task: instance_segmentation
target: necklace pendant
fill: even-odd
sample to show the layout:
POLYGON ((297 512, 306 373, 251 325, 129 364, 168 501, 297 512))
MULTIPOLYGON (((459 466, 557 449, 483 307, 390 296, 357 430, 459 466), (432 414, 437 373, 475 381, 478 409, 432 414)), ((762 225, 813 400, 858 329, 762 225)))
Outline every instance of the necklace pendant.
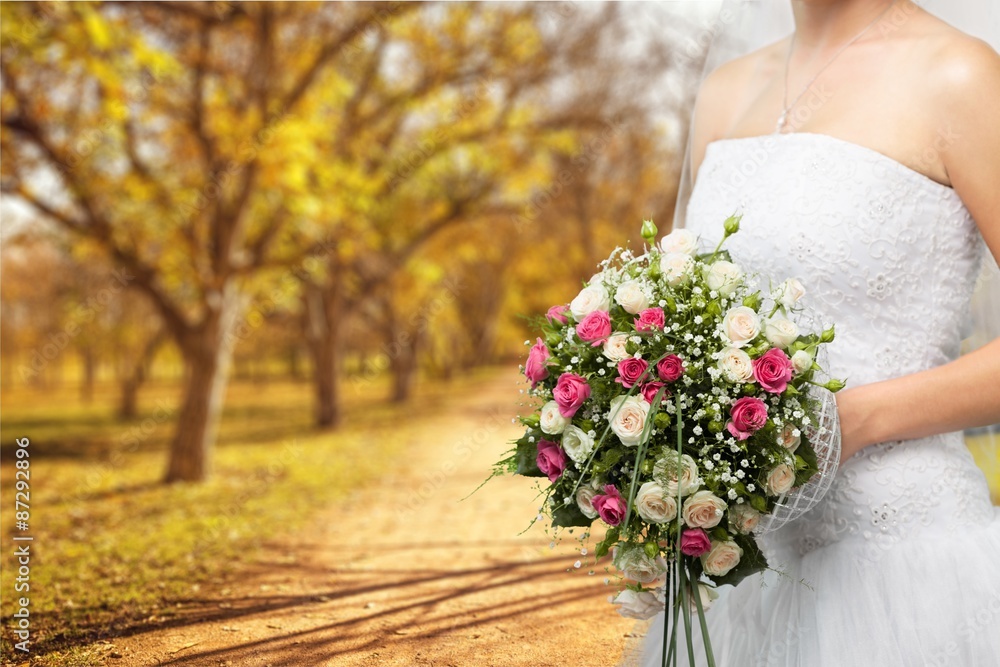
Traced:
POLYGON ((787 121, 788 109, 783 110, 778 119, 775 129, 775 133, 781 133, 785 126, 787 121))

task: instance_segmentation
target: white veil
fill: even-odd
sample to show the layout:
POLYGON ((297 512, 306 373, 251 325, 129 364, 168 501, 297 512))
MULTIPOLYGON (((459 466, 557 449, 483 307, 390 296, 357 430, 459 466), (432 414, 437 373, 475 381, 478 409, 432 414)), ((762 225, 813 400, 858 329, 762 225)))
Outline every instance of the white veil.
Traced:
MULTIPOLYGON (((701 81, 721 64, 783 38, 795 28, 789 0, 725 0, 715 21, 707 28, 712 34, 701 76, 701 81)), ((963 351, 971 351, 1000 336, 1000 268, 983 243, 983 267, 973 299, 967 336, 963 344, 963 351)), ((1000 3, 995 0, 921 0, 916 4, 961 30, 985 41, 1000 52, 1000 3)), ((684 160, 674 218, 675 226, 682 227, 692 187, 692 176, 690 172, 690 138, 684 160)), ((997 466, 997 447, 1000 443, 1000 425, 994 425, 984 431, 990 438, 981 447, 983 454, 989 453, 992 465, 997 466)), ((882 21, 902 20, 905 16, 893 16, 898 12, 905 12, 905 4, 899 3, 897 7, 890 9, 882 21)))

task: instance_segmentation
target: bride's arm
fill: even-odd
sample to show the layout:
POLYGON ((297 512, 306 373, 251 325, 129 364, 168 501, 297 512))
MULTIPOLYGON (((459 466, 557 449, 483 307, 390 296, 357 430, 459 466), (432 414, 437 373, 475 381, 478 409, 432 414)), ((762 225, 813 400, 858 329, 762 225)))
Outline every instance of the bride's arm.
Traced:
MULTIPOLYGON (((843 460, 872 443, 924 437, 974 427, 1000 423, 1000 338, 946 365, 899 378, 843 390, 837 395, 843 436, 843 460)), ((1000 57, 985 45, 970 42, 965 53, 955 53, 940 74, 946 77, 941 124, 955 140, 942 152, 942 159, 952 184, 972 215, 994 257, 1000 258, 1000 103, 1000 57)))

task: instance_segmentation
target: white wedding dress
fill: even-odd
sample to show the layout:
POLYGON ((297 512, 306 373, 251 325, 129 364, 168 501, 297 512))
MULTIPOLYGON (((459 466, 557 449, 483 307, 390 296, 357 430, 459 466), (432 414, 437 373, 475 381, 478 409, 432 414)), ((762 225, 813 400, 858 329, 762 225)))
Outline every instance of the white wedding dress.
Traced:
MULTIPOLYGON (((1000 665, 1000 516, 991 504, 987 483, 957 433, 911 441, 883 443, 865 448, 842 466, 828 495, 809 514, 759 541, 775 571, 747 578, 737 587, 725 586, 707 616, 717 667, 995 667, 1000 665)), ((970 215, 955 191, 873 150, 826 135, 797 133, 715 141, 708 146, 687 210, 687 227, 714 243, 721 235, 721 221, 736 211, 743 214, 740 232, 726 243, 736 263, 776 281, 795 276, 807 287, 807 303, 825 324, 835 323, 837 334, 826 365, 831 374, 857 386, 934 367, 956 358, 984 244, 970 215)), ((660 664, 663 614, 653 620, 640 656, 634 655, 625 663, 650 667, 660 664)), ((934 411, 936 398, 927 395, 912 411, 934 411)), ((683 641, 679 665, 688 665, 683 641)))

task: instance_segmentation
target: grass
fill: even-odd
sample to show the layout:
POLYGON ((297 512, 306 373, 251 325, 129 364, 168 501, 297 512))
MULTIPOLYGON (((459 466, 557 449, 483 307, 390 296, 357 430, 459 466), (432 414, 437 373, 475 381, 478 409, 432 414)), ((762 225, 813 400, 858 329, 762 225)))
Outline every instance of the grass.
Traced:
MULTIPOLYGON (((160 485, 178 392, 174 384, 153 384, 144 390, 140 417, 129 424, 116 421, 114 386, 98 386, 92 404, 83 405, 73 387, 3 392, 0 438, 3 444, 1 528, 8 537, 13 527, 14 438, 31 438, 31 580, 32 666, 51 667, 104 664, 100 641, 137 627, 151 627, 179 613, 176 601, 197 597, 199 589, 239 575, 240 566, 253 561, 262 545, 303 529, 323 510, 352 489, 376 479, 406 444, 399 425, 405 421, 408 434, 426 428, 447 409, 449 395, 460 395, 483 377, 479 375, 425 388, 405 407, 385 404, 386 387, 376 382, 355 390, 349 382, 345 388, 346 423, 335 433, 316 432, 311 425, 311 396, 308 384, 291 382, 235 383, 229 388, 211 480, 204 484, 160 485)), ((983 436, 970 441, 970 448, 990 480, 995 502, 1000 502, 1000 467, 994 442, 983 436)), ((4 573, 1 610, 6 627, 14 611, 12 572, 17 569, 7 536, 0 560, 4 573)), ((10 630, 5 627, 2 648, 7 664, 29 664, 12 651, 10 630)))
MULTIPOLYGON (((4 393, 0 437, 5 447, 0 475, 3 485, 3 533, 11 536, 14 470, 12 448, 15 438, 30 437, 32 561, 30 577, 32 666, 103 665, 86 645, 139 625, 154 624, 176 613, 176 600, 192 597, 202 585, 229 575, 253 558, 262 544, 303 528, 322 510, 354 488, 378 477, 406 442, 395 433, 403 420, 415 427, 443 412, 446 393, 463 392, 463 384, 477 381, 474 376, 423 391, 404 407, 384 403, 385 387, 374 383, 356 392, 345 386, 346 422, 336 433, 316 432, 311 426, 311 395, 307 383, 233 384, 228 393, 211 480, 203 484, 159 485, 166 460, 166 447, 173 429, 171 415, 178 397, 176 386, 153 385, 144 392, 141 417, 128 425, 114 420, 114 388, 101 386, 91 405, 82 405, 72 388, 4 393), (140 444, 131 452, 129 434, 140 444)), ((2 613, 6 626, 13 612, 13 582, 4 576, 2 613)), ((11 645, 12 636, 5 626, 2 649, 6 664, 21 664, 11 645)), ((8 537, 0 561, 6 574, 17 570, 8 537)))

